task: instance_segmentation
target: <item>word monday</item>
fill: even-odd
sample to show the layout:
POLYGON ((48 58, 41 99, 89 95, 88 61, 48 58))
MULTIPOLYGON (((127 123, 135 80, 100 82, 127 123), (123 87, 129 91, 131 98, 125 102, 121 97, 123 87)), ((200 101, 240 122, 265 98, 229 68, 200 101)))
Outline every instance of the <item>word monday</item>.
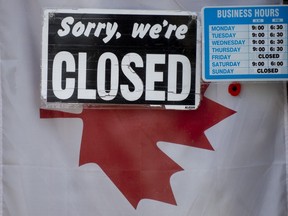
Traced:
POLYGON ((178 106, 192 108, 197 106, 196 102, 199 92, 196 75, 196 69, 197 19, 196 15, 175 13, 171 14, 141 14, 134 13, 127 15, 127 11, 123 12, 115 11, 111 14, 93 13, 84 11, 55 11, 47 10, 43 33, 49 34, 43 38, 43 46, 44 65, 42 69, 42 96, 47 103, 98 104, 111 104, 160 105, 178 106))

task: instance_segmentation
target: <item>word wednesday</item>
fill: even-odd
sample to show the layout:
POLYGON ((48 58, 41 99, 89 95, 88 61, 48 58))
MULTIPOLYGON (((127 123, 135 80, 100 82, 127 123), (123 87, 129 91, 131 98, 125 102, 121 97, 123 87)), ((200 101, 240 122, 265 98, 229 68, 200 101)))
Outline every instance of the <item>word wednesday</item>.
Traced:
POLYGON ((77 104, 86 104, 90 106, 101 105, 145 105, 167 107, 174 109, 196 109, 199 103, 200 81, 196 71, 197 41, 197 15, 186 12, 170 12, 157 14, 148 11, 140 13, 124 11, 99 11, 94 12, 82 10, 47 10, 44 17, 43 36, 43 57, 41 94, 43 102, 48 106, 52 104, 63 107, 63 103, 69 106, 77 104))

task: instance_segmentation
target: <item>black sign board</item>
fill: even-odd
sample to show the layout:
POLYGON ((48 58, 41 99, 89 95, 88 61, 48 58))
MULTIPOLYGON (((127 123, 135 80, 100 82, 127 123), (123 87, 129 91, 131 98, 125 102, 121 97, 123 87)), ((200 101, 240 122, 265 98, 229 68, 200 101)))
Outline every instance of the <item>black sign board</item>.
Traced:
POLYGON ((42 75, 41 94, 44 107, 62 107, 80 104, 90 106, 115 105, 158 106, 170 109, 196 109, 200 99, 200 79, 198 69, 199 65, 197 52, 199 44, 198 35, 198 23, 196 14, 189 12, 145 11, 101 10, 45 10, 44 17, 42 48, 42 75))

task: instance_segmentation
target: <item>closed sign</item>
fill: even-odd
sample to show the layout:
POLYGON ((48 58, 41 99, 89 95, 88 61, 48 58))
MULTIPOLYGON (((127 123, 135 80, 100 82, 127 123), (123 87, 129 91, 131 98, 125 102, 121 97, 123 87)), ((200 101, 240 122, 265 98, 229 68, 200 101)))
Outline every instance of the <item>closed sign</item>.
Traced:
POLYGON ((196 109, 199 103, 200 81, 198 67, 200 61, 197 54, 197 47, 198 23, 196 14, 187 12, 103 10, 46 10, 44 15, 42 61, 42 78, 41 93, 44 106, 49 107, 67 107, 76 105, 99 106, 108 105, 119 106, 126 105, 162 107, 169 109, 196 109))

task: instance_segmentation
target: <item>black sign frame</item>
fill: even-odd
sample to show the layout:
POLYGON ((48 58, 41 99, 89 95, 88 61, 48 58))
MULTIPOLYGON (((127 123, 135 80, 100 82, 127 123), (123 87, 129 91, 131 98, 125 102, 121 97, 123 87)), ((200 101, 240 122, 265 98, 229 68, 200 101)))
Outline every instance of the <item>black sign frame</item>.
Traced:
POLYGON ((167 109, 196 109, 200 102, 200 55, 201 46, 199 22, 196 13, 188 12, 164 11, 96 10, 81 9, 77 10, 45 10, 42 40, 42 68, 41 95, 42 107, 51 108, 68 108, 81 106, 97 108, 116 106, 145 107, 161 107, 167 109))

